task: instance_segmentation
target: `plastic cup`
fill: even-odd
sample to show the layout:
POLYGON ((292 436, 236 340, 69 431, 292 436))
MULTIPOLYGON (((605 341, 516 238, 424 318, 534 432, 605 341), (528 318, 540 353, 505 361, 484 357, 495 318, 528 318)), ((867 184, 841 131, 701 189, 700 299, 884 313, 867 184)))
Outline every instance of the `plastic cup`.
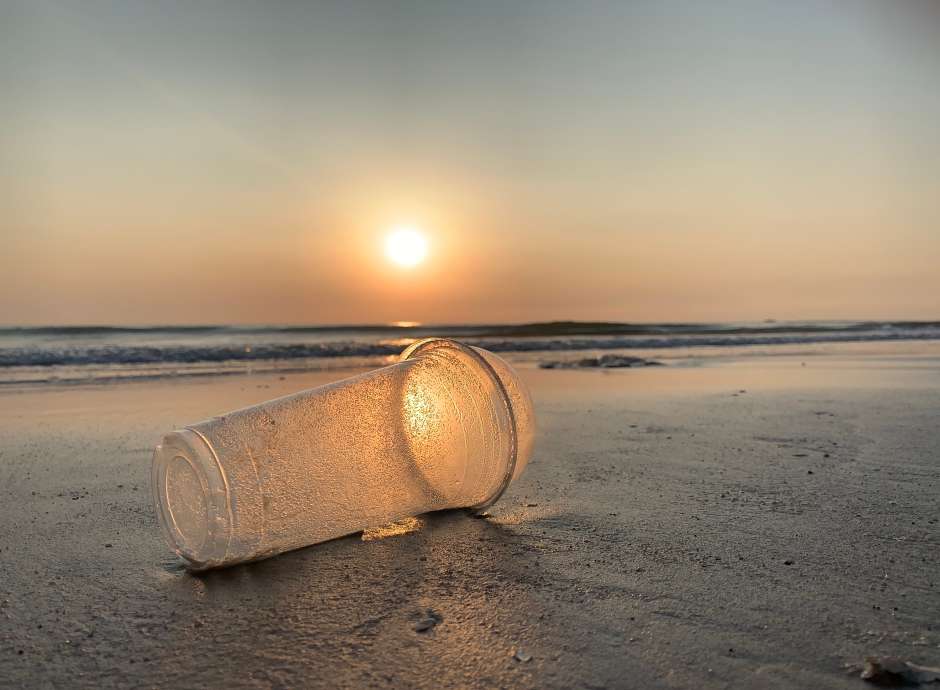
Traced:
POLYGON ((152 479, 156 513, 167 542, 191 569, 200 570, 260 559, 425 512, 456 508, 482 509, 494 503, 524 468, 532 451, 535 427, 531 398, 515 371, 495 354, 446 339, 427 339, 407 347, 398 363, 361 375, 222 415, 168 434, 153 452, 152 479))

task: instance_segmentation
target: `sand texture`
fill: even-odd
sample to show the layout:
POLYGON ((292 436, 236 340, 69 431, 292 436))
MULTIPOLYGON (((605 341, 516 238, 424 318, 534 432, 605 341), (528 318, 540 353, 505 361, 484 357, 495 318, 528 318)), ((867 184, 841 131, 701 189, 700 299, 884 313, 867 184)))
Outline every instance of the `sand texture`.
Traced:
POLYGON ((867 687, 843 666, 884 654, 935 667, 940 658, 940 370, 933 360, 850 362, 819 359, 803 367, 798 360, 731 364, 706 368, 657 367, 611 371, 527 371, 541 428, 530 467, 484 520, 453 512, 421 516, 413 521, 197 577, 182 570, 161 539, 149 495, 150 452, 165 430, 328 380, 327 375, 236 377, 0 391, 0 687, 467 687, 574 688, 867 687))

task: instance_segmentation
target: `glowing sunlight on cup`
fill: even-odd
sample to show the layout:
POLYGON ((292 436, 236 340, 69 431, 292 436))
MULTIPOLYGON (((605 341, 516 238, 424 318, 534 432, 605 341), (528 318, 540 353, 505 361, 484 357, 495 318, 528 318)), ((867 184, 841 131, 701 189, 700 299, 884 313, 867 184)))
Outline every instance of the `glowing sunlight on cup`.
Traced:
POLYGON ((524 468, 532 451, 535 427, 531 398, 516 373, 505 361, 490 352, 445 339, 428 339, 409 346, 395 365, 219 416, 168 434, 154 452, 152 475, 154 499, 159 522, 170 547, 195 570, 255 560, 426 512, 452 508, 481 509, 495 502, 524 468))

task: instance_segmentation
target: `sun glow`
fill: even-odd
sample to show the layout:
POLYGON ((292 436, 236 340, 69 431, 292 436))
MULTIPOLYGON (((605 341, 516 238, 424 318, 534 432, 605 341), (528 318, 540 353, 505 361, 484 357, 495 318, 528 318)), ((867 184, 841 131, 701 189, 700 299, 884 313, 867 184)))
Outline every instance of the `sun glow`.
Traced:
POLYGON ((406 268, 414 267, 426 258, 428 250, 428 244, 424 235, 414 226, 399 226, 392 229, 387 236, 385 242, 385 252, 388 259, 397 265, 406 268))

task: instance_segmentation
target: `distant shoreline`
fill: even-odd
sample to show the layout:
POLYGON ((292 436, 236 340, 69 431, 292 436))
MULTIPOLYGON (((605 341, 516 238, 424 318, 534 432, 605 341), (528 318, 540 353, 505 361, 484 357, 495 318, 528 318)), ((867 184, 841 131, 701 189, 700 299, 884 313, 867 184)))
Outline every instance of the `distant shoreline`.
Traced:
POLYGON ((0 336, 82 336, 132 334, 178 334, 182 335, 221 334, 233 335, 267 333, 300 334, 359 333, 420 334, 429 333, 456 336, 497 337, 540 337, 554 335, 663 335, 670 334, 725 335, 808 333, 847 333, 880 330, 940 330, 940 320, 822 320, 780 321, 770 319, 760 322, 655 322, 651 323, 562 320, 524 323, 490 324, 391 324, 227 325, 223 324, 159 325, 68 325, 0 326, 0 336))

